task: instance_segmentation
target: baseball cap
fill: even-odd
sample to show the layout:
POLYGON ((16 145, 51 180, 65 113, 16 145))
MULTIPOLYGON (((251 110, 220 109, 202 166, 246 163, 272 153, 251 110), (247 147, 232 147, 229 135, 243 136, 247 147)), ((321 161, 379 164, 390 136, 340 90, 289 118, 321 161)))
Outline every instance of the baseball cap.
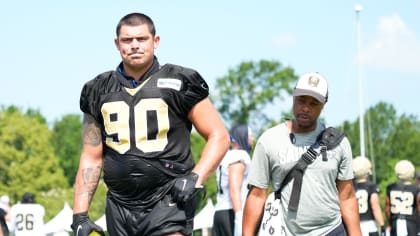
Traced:
POLYGON ((317 72, 310 72, 302 75, 298 80, 293 92, 293 96, 309 96, 313 97, 323 104, 327 103, 328 97, 328 85, 326 80, 322 75, 317 72))

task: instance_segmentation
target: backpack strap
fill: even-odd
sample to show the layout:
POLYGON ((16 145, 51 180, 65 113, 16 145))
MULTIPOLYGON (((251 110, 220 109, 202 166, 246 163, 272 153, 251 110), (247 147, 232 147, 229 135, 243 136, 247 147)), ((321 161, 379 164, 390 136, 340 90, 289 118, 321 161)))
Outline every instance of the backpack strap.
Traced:
POLYGON ((288 206, 289 211, 297 211, 300 199, 301 189, 302 185, 303 175, 308 166, 314 162, 318 155, 322 154, 323 161, 327 161, 326 151, 334 148, 339 145, 342 140, 345 136, 344 133, 332 127, 329 127, 325 129, 318 135, 317 140, 314 144, 310 146, 293 167, 286 176, 279 189, 275 193, 275 199, 279 199, 282 190, 293 178, 294 180, 292 190, 288 206))

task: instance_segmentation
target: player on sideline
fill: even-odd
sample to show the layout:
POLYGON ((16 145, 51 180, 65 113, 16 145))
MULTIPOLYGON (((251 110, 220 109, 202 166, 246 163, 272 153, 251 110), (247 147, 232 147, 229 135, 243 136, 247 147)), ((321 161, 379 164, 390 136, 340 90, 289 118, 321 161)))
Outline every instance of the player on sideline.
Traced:
POLYGON ((367 157, 357 156, 359 157, 354 158, 353 161, 354 184, 359 207, 359 211, 361 228, 363 236, 379 236, 378 225, 380 226, 380 230, 381 236, 385 236, 385 232, 384 221, 380 204, 379 199, 379 189, 376 184, 369 180, 369 176, 371 175, 372 171, 372 167, 371 163, 367 157))
POLYGON ((89 219, 88 210, 103 170, 103 177, 108 189, 105 212, 108 232, 111 236, 140 236, 191 235, 196 204, 194 196, 218 166, 229 146, 229 135, 218 113, 208 97, 209 89, 206 82, 197 71, 177 65, 170 64, 160 65, 154 53, 160 42, 152 19, 143 13, 132 13, 122 17, 116 28, 115 44, 120 53, 122 61, 114 71, 104 72, 84 85, 80 98, 80 107, 84 114, 83 129, 83 146, 78 171, 76 176, 72 228, 76 236, 85 236, 94 230, 103 235, 103 230, 89 219), (206 141, 199 160, 195 164, 191 151, 190 135, 193 126, 206 141))
POLYGON ((417 185, 412 183, 414 177, 415 167, 409 160, 400 160, 395 166, 395 172, 399 180, 400 181, 387 186, 386 203, 385 209, 386 211, 386 216, 391 228, 391 236, 418 235, 418 223, 420 212, 420 189, 417 185))
POLYGON ((11 217, 11 222, 13 230, 14 236, 45 236, 44 227, 44 221, 45 209, 41 204, 36 203, 34 193, 27 192, 23 195, 21 203, 18 203, 12 206, 10 211, 11 217))

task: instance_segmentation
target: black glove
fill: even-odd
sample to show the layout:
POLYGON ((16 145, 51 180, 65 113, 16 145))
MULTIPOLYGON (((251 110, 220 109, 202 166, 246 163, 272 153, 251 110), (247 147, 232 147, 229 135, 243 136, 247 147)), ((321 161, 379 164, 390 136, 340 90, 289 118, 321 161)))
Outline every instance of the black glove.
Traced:
POLYGON ((100 234, 100 235, 105 236, 105 235, 102 228, 91 221, 86 211, 81 213, 78 213, 73 215, 73 222, 71 226, 72 230, 73 230, 74 236, 87 236, 91 233, 95 231, 100 234))
POLYGON ((386 231, 385 226, 381 226, 380 229, 381 229, 380 236, 386 236, 386 231))
POLYGON ((196 183, 199 177, 196 173, 192 172, 191 173, 185 176, 177 178, 171 192, 172 194, 173 201, 174 201, 180 204, 184 204, 185 203, 193 197, 196 190, 196 183))

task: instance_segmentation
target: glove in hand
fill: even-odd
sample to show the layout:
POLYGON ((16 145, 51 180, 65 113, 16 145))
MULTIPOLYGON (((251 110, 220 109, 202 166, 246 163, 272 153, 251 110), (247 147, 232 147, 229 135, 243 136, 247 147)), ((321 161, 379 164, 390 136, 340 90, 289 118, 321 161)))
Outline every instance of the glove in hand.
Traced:
POLYGON ((173 200, 179 204, 183 204, 185 203, 193 197, 196 190, 196 183, 199 177, 196 173, 192 172, 191 173, 185 176, 177 178, 171 192, 173 200))
POLYGON ((81 213, 75 214, 73 216, 73 222, 71 226, 72 230, 73 230, 74 236, 88 236, 93 232, 97 231, 96 232, 103 236, 105 236, 105 235, 102 228, 91 221, 86 211, 81 213))

